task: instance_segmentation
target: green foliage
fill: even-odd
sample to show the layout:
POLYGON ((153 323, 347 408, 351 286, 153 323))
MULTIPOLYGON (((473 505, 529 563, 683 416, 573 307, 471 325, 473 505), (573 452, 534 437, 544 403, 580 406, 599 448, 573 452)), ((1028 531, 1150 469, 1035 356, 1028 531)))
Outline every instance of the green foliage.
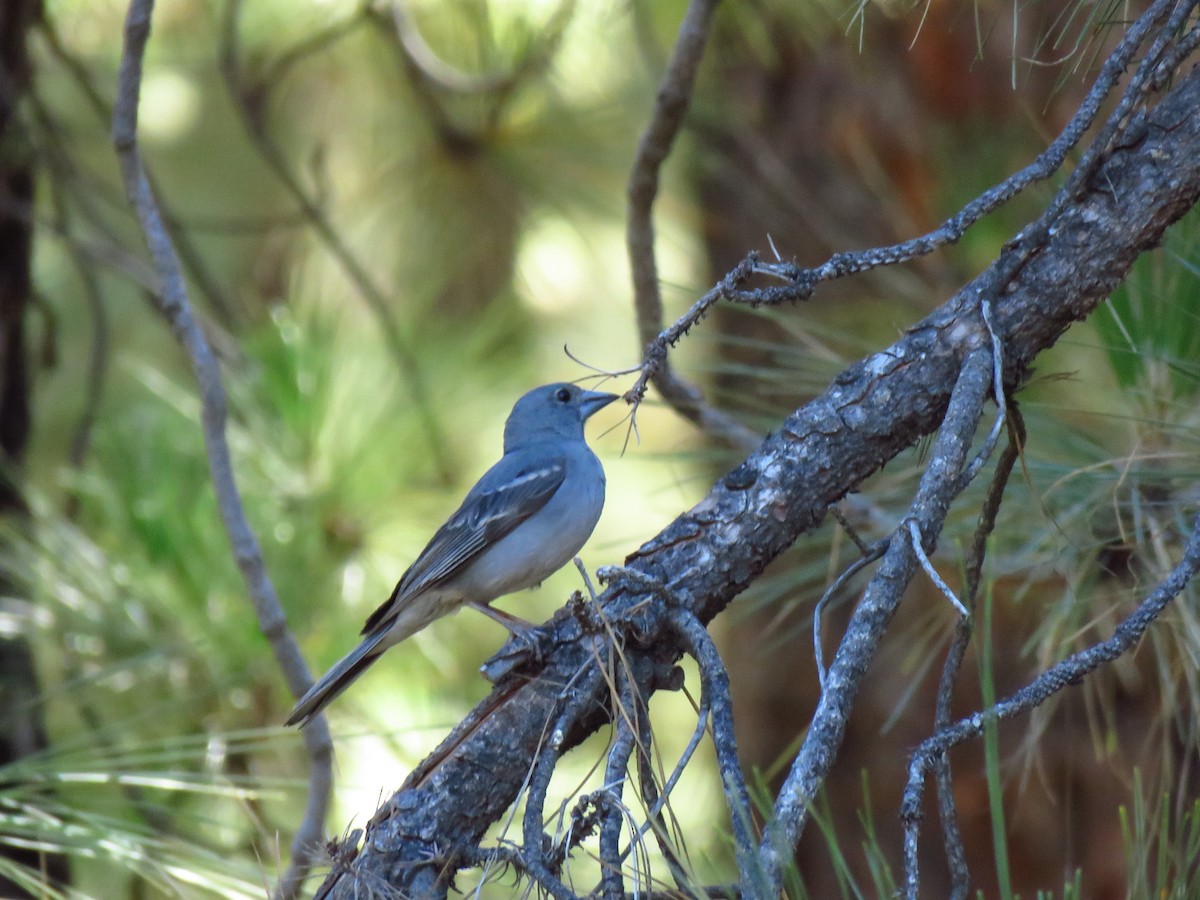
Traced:
POLYGON ((865 770, 862 774, 862 801, 863 805, 858 814, 863 833, 862 850, 867 859, 872 879, 872 886, 876 897, 895 896, 898 891, 898 886, 890 863, 880 844, 873 809, 873 802, 868 774, 865 770))
MULTIPOLYGON (((250 760, 267 758, 278 733, 230 731, 233 721, 252 719, 251 709, 270 672, 259 666, 258 678, 247 679, 237 633, 220 640, 209 625, 210 616, 238 611, 215 586, 205 597, 194 598, 196 567, 170 564, 165 541, 147 541, 132 516, 123 516, 124 534, 109 532, 106 546, 96 544, 70 523, 44 509, 35 518, 30 538, 11 533, 5 543, 4 570, 30 601, 30 615, 19 622, 40 653, 52 749, 7 766, 0 774, 0 834, 17 845, 70 856, 76 889, 114 897, 138 884, 164 894, 199 891, 216 896, 256 896, 261 889, 261 866, 242 856, 243 847, 263 840, 255 816, 246 816, 274 794, 298 789, 299 782, 255 772, 250 760), (224 729, 205 730, 222 721, 224 729)), ((130 513, 109 493, 108 510, 130 513)), ((254 631, 240 632, 252 642, 254 631)))
POLYGON ((1200 219, 1193 214, 1170 231, 1163 249, 1139 257, 1130 275, 1097 314, 1094 321, 1119 384, 1135 397, 1140 395, 1183 413, 1183 405, 1193 405, 1200 388, 1200 315, 1196 312, 1200 296, 1200 219))
POLYGON ((1149 806, 1141 771, 1134 771, 1132 809, 1122 805, 1120 809, 1121 830, 1125 854, 1129 861, 1127 896, 1132 900, 1179 899, 1193 897, 1200 889, 1200 802, 1183 793, 1176 796, 1173 784, 1162 784, 1163 790, 1155 792, 1153 805, 1149 806))
MULTIPOLYGON (((239 830, 230 811, 252 809, 270 788, 261 777, 235 779, 202 767, 216 749, 173 739, 119 749, 96 732, 89 732, 90 740, 0 768, 0 845, 69 856, 77 890, 67 895, 44 883, 38 872, 26 870, 0 856, 0 874, 39 897, 80 896, 96 890, 95 896, 111 897, 144 890, 163 896, 261 897, 262 868, 230 846, 222 846, 222 828, 239 830), (222 807, 228 814, 214 817, 222 807)), ((262 734, 230 736, 242 752, 261 753, 265 747, 262 734)), ((297 789, 295 782, 277 785, 277 789, 297 789)))

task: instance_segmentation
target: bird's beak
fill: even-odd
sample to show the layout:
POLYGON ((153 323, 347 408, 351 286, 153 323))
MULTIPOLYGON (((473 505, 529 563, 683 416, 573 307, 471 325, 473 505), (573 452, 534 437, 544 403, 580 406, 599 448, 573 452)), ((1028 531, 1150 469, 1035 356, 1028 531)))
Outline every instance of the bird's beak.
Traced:
POLYGON ((582 417, 585 421, 596 412, 618 399, 619 395, 609 393, 589 391, 585 391, 580 394, 579 405, 582 417))

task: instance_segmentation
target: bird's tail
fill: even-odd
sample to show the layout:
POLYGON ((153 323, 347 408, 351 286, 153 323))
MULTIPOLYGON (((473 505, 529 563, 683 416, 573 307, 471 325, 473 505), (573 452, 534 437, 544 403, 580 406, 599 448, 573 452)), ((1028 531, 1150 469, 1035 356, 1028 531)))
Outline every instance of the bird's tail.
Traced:
POLYGON ((288 726, 295 725, 304 726, 330 702, 359 677, 375 660, 382 650, 378 645, 389 630, 385 628, 366 638, 352 651, 338 662, 313 685, 297 702, 286 722, 288 726))

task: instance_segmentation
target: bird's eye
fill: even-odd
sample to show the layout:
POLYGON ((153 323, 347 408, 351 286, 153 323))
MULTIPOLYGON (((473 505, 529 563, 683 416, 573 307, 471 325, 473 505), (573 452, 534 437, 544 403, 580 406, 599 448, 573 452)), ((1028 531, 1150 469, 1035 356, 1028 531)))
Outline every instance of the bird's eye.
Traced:
POLYGON ((559 389, 556 393, 555 396, 558 401, 565 403, 570 401, 571 397, 571 393, 569 389, 564 387, 559 389))

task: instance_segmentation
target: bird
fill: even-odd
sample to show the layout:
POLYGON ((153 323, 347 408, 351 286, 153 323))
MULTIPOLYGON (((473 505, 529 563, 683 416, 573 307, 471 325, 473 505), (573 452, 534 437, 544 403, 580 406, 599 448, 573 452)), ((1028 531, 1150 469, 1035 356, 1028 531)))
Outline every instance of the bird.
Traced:
POLYGON ((584 425, 591 416, 617 399, 619 395, 586 390, 571 383, 554 383, 531 389, 516 402, 505 424, 502 457, 472 487, 457 510, 442 525, 400 579, 388 599, 366 619, 360 644, 325 673, 297 702, 285 724, 304 726, 354 681, 385 651, 466 604, 488 615, 517 635, 530 629, 528 623, 488 605, 497 598, 541 583, 575 556, 593 532, 604 505, 606 480, 602 465, 585 441, 584 425))

